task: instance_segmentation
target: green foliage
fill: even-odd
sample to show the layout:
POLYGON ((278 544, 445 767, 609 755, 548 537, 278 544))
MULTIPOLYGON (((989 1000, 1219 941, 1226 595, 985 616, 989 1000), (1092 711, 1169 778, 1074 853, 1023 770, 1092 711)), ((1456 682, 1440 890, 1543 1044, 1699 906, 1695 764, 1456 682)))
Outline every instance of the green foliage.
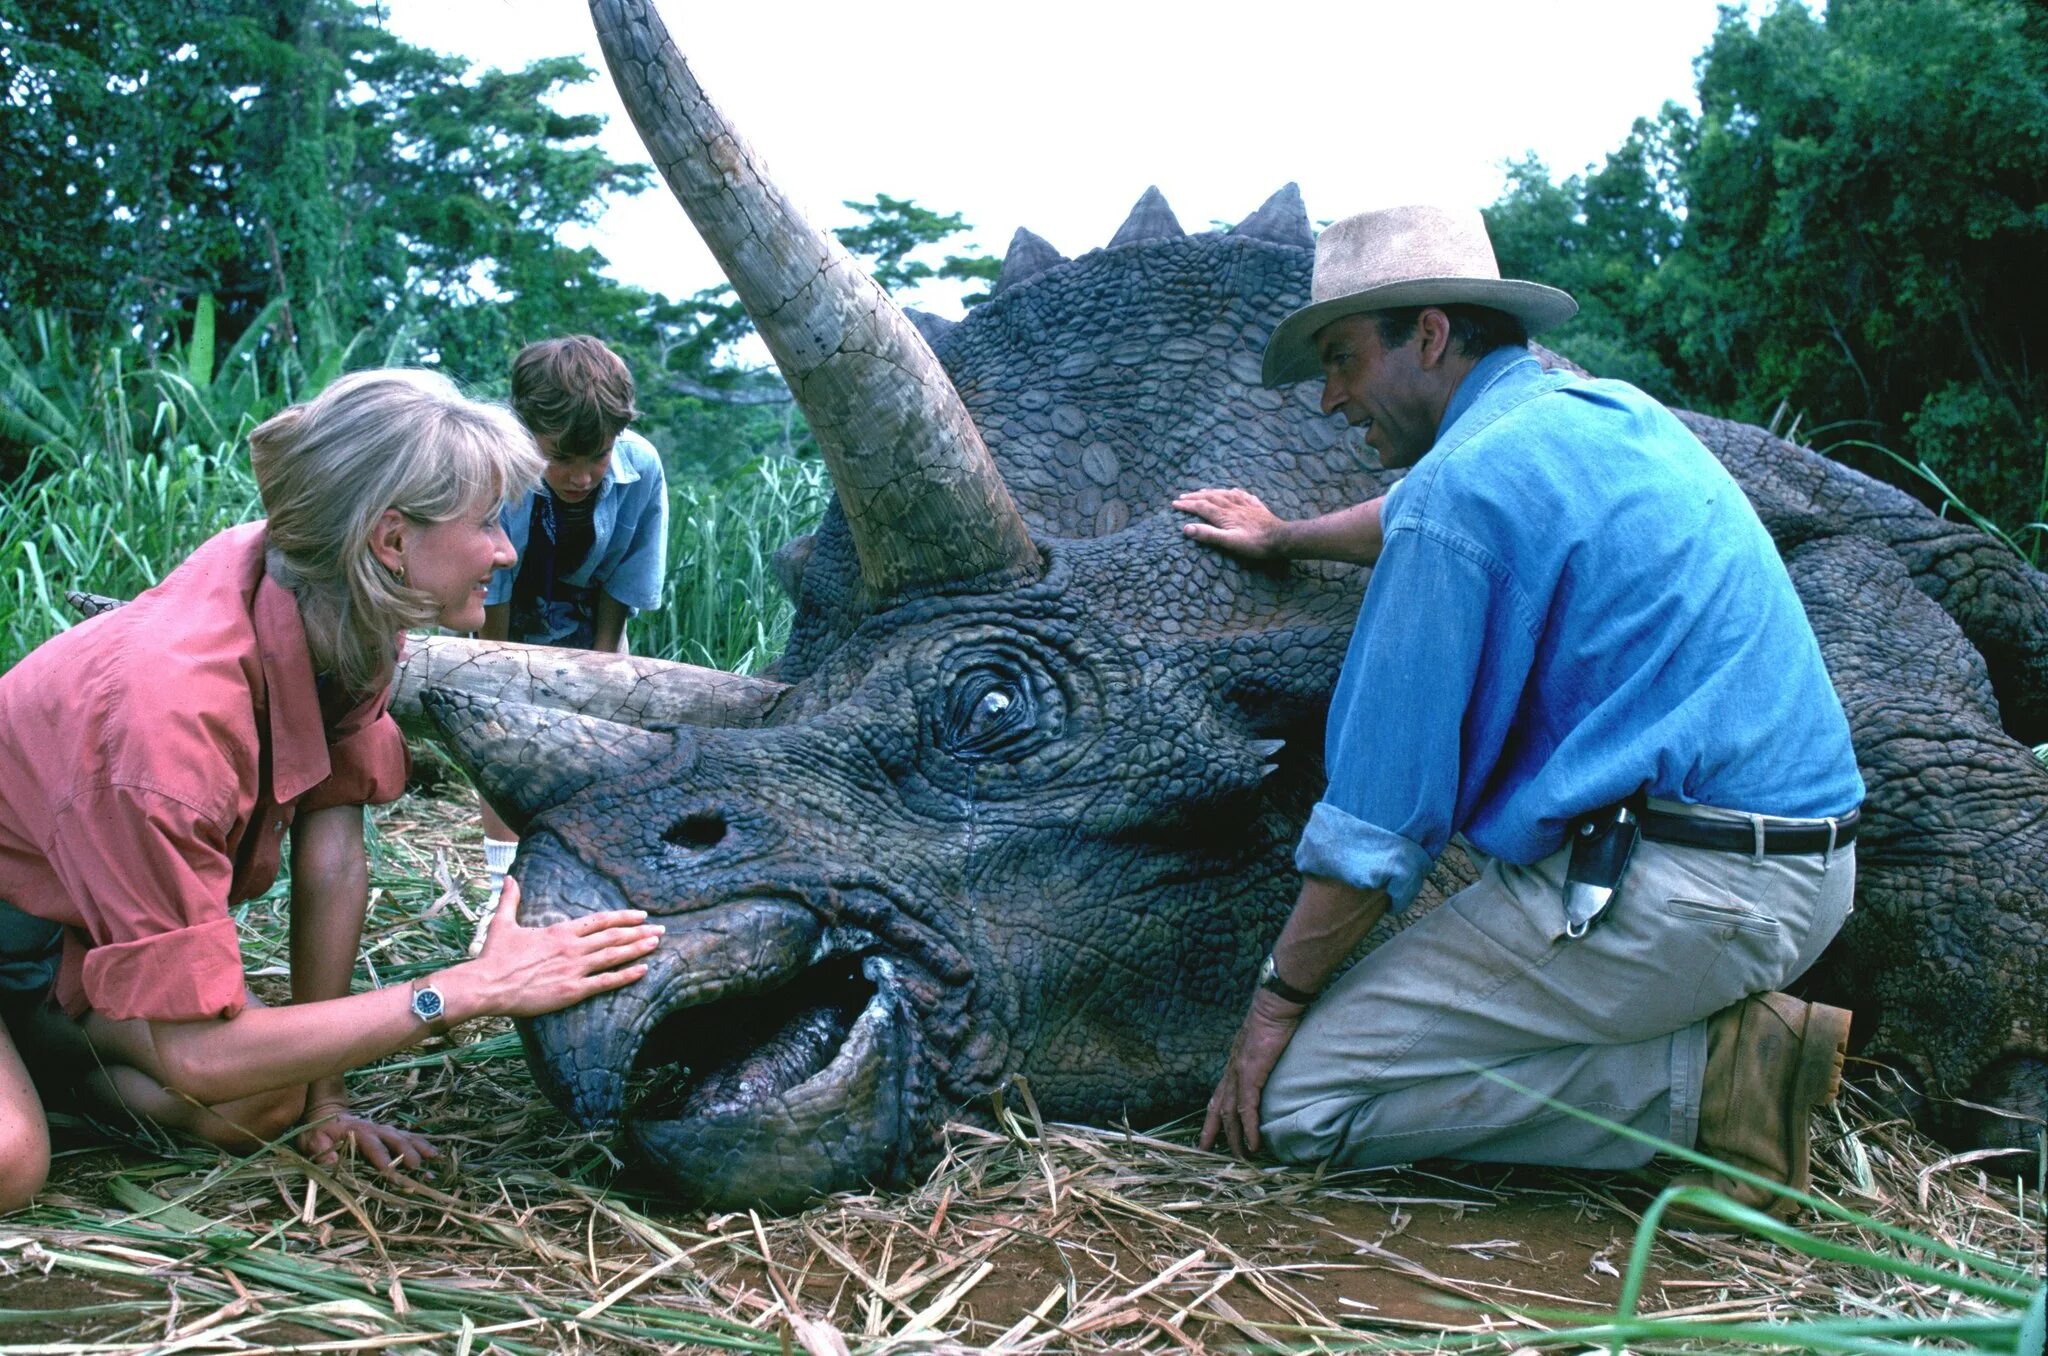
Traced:
POLYGON ((605 194, 640 191, 652 180, 647 167, 615 164, 592 145, 601 119, 555 114, 548 99, 596 74, 575 58, 545 58, 520 71, 465 75, 467 62, 403 44, 382 28, 376 8, 355 0, 0 0, 0 68, 9 116, 0 121, 0 203, 16 232, 0 268, 0 307, 10 318, 40 307, 65 315, 93 349, 121 335, 140 338, 144 364, 184 341, 193 316, 210 313, 222 341, 238 338, 278 299, 277 341, 289 348, 310 324, 336 335, 410 336, 418 352, 462 376, 499 372, 526 336, 569 329, 606 330, 633 315, 649 298, 602 276, 602 257, 558 242, 561 226, 592 221, 605 194), (192 309, 201 294, 216 298, 209 313, 192 309))
POLYGON ((0 490, 0 670, 78 619, 64 605, 64 592, 74 589, 126 597, 154 585, 207 536, 261 514, 246 463, 229 445, 182 444, 136 456, 108 456, 94 450, 50 473, 0 490))
POLYGON ((503 371, 521 344, 569 328, 609 335, 625 327, 651 299, 602 275, 603 257, 590 248, 571 249, 557 239, 561 226, 594 222, 605 195, 643 190, 651 180, 647 167, 616 165, 591 144, 603 121, 595 116, 569 117, 554 113, 547 102, 560 90, 592 79, 595 73, 577 58, 547 58, 516 72, 487 71, 471 80, 460 79, 461 59, 432 56, 383 36, 386 53, 372 70, 386 82, 383 102, 357 111, 357 145, 367 149, 346 189, 376 291, 416 297, 421 349, 433 360, 471 380, 503 371))
POLYGON ((775 456, 761 458, 721 482, 671 481, 667 584, 662 608, 637 617, 630 630, 634 652, 739 672, 757 672, 784 650, 794 610, 777 581, 772 556, 780 546, 814 529, 831 496, 830 483, 819 460, 775 456))
MULTIPOLYGON (((912 200, 878 193, 873 203, 848 201, 843 205, 863 215, 863 224, 838 229, 833 234, 851 252, 865 259, 876 282, 892 294, 935 278, 954 280, 980 280, 992 283, 1000 273, 1001 259, 975 254, 946 256, 937 267, 911 257, 917 251, 970 229, 958 212, 941 214, 918 205, 912 200)), ((969 306, 986 299, 986 292, 965 298, 969 306)))
POLYGON ((1600 170, 1553 186, 1533 160, 1512 167, 1509 190, 1490 214, 1505 272, 1555 280, 1581 297, 1583 316, 1556 332, 1555 346, 1603 374, 1622 376, 1692 407, 1759 420, 1782 402, 1903 453, 1994 520, 2013 526, 2042 517, 2041 481, 2048 444, 2048 318, 2048 16, 2015 0, 1835 0, 1822 15, 1789 0, 1753 24, 1731 8, 1699 62, 1699 119, 1672 107, 1637 128, 1600 170))
POLYGON ((127 596, 151 586, 210 535, 262 512, 242 442, 250 428, 340 372, 349 349, 264 345, 272 316, 264 315, 214 364, 204 341, 203 308, 196 341, 183 357, 164 353, 153 367, 140 364, 133 344, 87 349, 62 318, 41 310, 24 315, 14 344, 0 337, 0 434, 35 448, 18 474, 0 485, 0 670, 74 620, 62 600, 68 589, 127 596))
POLYGON ((1684 244, 1684 206, 1677 178, 1696 134, 1693 120, 1683 108, 1668 103, 1655 120, 1638 118, 1624 143, 1599 170, 1555 184, 1533 154, 1508 166, 1509 185, 1502 199, 1485 214, 1504 270, 1513 276, 1538 277, 1572 293, 1580 301, 1580 314, 1556 335, 1576 360, 1601 375, 1626 380, 1664 399, 1680 394, 1671 370, 1675 357, 1658 328, 1669 300, 1661 268, 1684 244))

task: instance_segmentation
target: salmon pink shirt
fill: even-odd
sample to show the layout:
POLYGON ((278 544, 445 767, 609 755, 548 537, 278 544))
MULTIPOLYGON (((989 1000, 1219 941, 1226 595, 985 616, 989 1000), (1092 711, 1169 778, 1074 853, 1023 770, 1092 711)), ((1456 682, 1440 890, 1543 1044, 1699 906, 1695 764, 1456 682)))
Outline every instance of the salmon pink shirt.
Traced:
POLYGON ((293 595, 265 574, 266 526, 259 522, 227 530, 206 543, 155 588, 44 643, 0 679, 0 900, 68 929, 55 997, 74 1017, 89 1008, 116 1019, 190 1020, 231 1017, 245 1006, 243 967, 230 907, 266 892, 278 875, 282 839, 297 813, 337 805, 386 803, 401 794, 409 763, 384 692, 325 728, 306 636, 293 595))

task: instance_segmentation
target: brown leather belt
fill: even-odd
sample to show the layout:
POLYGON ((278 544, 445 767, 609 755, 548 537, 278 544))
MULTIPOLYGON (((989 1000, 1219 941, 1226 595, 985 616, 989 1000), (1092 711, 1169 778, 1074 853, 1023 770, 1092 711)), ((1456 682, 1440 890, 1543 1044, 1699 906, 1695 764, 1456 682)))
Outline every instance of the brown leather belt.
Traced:
POLYGON ((1832 828, 1825 822, 1794 825, 1763 823, 1760 838, 1755 824, 1730 822, 1669 813, 1645 806, 1637 810, 1643 838, 1654 841, 1747 854, 1783 855, 1818 854, 1853 843, 1858 834, 1860 807, 1836 819, 1832 828))

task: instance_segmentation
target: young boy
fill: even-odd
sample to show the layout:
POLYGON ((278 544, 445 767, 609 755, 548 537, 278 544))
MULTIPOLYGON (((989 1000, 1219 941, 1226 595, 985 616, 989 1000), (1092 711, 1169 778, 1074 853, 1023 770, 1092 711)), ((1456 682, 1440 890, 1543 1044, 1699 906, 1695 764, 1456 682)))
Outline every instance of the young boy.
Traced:
MULTIPOLYGON (((481 637, 624 653, 626 623, 634 612, 658 607, 665 570, 667 503, 662 463, 653 446, 625 428, 637 415, 634 378, 619 356, 593 336, 576 336, 530 344, 515 357, 511 373, 511 403, 547 459, 542 485, 504 507, 500 521, 519 557, 517 564, 492 575, 481 637)), ((517 836, 486 806, 483 810, 486 866, 492 877, 493 899, 516 850, 517 836)))

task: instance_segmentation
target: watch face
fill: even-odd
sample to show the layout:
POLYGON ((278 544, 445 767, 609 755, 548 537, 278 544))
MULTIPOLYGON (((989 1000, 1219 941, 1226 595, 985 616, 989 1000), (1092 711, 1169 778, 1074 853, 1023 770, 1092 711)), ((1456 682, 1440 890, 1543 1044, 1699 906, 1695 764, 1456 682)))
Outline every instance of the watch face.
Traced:
POLYGON ((434 988, 422 988, 413 994, 411 1006, 414 1015, 425 1021, 432 1021, 442 1017, 444 1006, 442 997, 434 988))

